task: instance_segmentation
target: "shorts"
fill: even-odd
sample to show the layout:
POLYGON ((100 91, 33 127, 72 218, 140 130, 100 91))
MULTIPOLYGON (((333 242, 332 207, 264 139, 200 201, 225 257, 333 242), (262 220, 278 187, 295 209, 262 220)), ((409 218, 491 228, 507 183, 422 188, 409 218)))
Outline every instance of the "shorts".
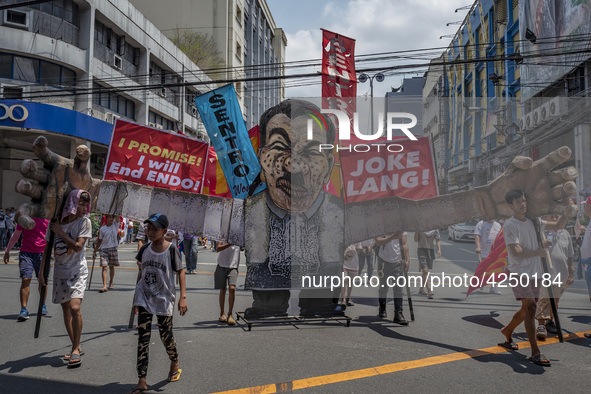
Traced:
POLYGON ((435 258, 435 254, 433 249, 422 248, 418 248, 417 252, 417 256, 419 261, 420 268, 423 269, 427 268, 429 269, 433 269, 433 263, 435 258))
POLYGON ((70 279, 54 278, 53 281, 53 293, 52 302, 55 304, 61 304, 69 301, 74 298, 82 299, 83 298, 86 285, 86 280, 88 276, 87 270, 85 273, 70 279))
MULTIPOLYGON (((539 280, 535 280, 531 277, 529 277, 529 281, 525 279, 525 275, 523 275, 523 281, 521 275, 519 275, 519 279, 516 286, 511 285, 512 290, 514 294, 516 300, 520 301, 519 300, 527 298, 532 298, 537 302, 539 298, 541 288, 541 284, 539 280)), ((505 271, 508 275, 509 275, 509 271, 505 271)))
POLYGON ((230 268, 222 267, 218 265, 214 274, 214 289, 224 289, 228 286, 236 286, 237 282, 238 270, 237 268, 230 268))
POLYGON ((100 266, 103 267, 109 266, 113 267, 121 265, 119 264, 117 248, 107 248, 105 249, 101 249, 100 252, 100 266))
POLYGON ((36 253, 30 252, 20 251, 19 256, 19 262, 20 278, 33 278, 33 271, 38 278, 43 253, 36 253))

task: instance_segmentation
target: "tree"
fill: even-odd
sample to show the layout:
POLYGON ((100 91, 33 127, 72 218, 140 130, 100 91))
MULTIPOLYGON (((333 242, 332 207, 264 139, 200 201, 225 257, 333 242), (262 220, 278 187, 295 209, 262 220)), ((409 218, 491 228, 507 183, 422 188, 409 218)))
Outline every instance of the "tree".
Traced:
POLYGON ((182 51, 203 71, 212 79, 221 76, 225 68, 225 62, 220 51, 217 48, 213 38, 203 33, 175 28, 172 42, 182 51))

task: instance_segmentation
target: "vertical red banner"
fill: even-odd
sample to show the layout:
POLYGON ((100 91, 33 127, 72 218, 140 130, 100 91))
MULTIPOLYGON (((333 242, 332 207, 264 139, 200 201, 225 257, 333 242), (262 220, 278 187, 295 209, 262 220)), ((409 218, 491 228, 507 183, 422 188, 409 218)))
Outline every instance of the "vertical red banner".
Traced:
MULTIPOLYGON (((333 32, 322 29, 323 33, 322 52, 322 108, 337 109, 346 112, 350 120, 352 121, 356 108, 357 82, 355 66, 355 40, 333 32)), ((338 167, 334 168, 329 184, 325 186, 325 190, 330 193, 341 197, 341 181, 338 167)), ((337 163, 339 162, 338 151, 335 151, 335 158, 337 163)), ((334 144, 338 144, 338 137, 334 144)), ((351 131, 353 126, 351 122, 351 131)))
POLYGON ((353 115, 355 111, 355 103, 357 92, 357 83, 354 54, 355 48, 355 40, 333 32, 322 29, 323 33, 323 41, 322 46, 323 50, 322 63, 322 86, 323 108, 337 109, 347 112, 349 119, 353 119, 353 115))

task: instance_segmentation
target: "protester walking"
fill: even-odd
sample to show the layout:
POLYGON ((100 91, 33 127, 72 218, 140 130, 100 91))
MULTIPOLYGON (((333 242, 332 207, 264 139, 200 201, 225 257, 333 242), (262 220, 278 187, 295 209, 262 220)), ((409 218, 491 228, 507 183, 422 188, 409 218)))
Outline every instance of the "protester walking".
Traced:
POLYGON ((147 377, 149 348, 153 315, 157 316, 160 337, 164 345, 170 361, 170 367, 168 376, 166 380, 170 382, 178 381, 183 370, 179 368, 177 347, 173 334, 173 319, 174 305, 176 300, 175 273, 178 277, 180 292, 180 296, 177 304, 181 317, 188 311, 186 300, 185 277, 179 252, 165 237, 169 224, 167 217, 160 213, 154 213, 145 221, 146 233, 150 242, 141 248, 136 257, 140 269, 136 286, 134 300, 134 307, 138 316, 138 339, 137 362, 138 383, 130 393, 137 394, 147 390, 147 377))
MULTIPOLYGON (((60 221, 50 223, 50 228, 55 234, 54 248, 53 303, 61 305, 63 314, 65 327, 71 341, 71 351, 64 357, 69 360, 68 368, 80 366, 82 353, 80 345, 80 341, 83 325, 83 319, 81 307, 88 275, 88 270, 85 256, 86 248, 86 242, 92 235, 92 226, 88 216, 91 198, 89 193, 83 190, 75 189, 69 193, 60 221)), ((42 258, 40 272, 44 272, 44 263, 50 259, 42 258)), ((46 285, 44 277, 40 274, 39 278, 42 286, 46 285)))
MULTIPOLYGON (((21 247, 19 253, 19 268, 21 281, 21 285, 19 293, 20 297, 21 309, 17 321, 21 322, 29 319, 29 312, 27 308, 33 272, 38 279, 41 262, 46 243, 45 238, 49 221, 46 219, 32 218, 35 223, 35 228, 28 230, 17 224, 16 230, 12 235, 10 239, 4 255, 4 264, 9 262, 11 250, 17 242, 21 235, 23 236, 21 247)), ((42 314, 47 316, 48 312, 44 301, 42 308, 42 314)), ((41 286, 39 285, 39 291, 41 294, 41 286)))

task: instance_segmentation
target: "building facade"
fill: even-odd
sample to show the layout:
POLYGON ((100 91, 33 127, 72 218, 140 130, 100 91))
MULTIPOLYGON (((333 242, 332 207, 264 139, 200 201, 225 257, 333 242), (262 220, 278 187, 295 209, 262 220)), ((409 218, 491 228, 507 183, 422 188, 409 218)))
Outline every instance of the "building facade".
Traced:
POLYGON ((432 102, 436 84, 440 114, 438 127, 430 132, 439 134, 444 141, 444 162, 438 162, 438 172, 446 175, 445 193, 469 189, 489 182, 501 174, 516 155, 525 155, 537 159, 564 145, 569 146, 575 154, 565 165, 574 165, 579 171, 578 187, 583 188, 591 185, 589 122, 585 115, 588 111, 589 81, 589 5, 587 1, 574 3, 564 0, 555 1, 479 0, 473 4, 442 57, 431 62, 427 79, 433 81, 423 93, 425 105, 432 102))
POLYGON ((287 44, 286 37, 282 29, 277 27, 265 0, 171 0, 167 1, 153 0, 130 0, 136 7, 162 31, 171 37, 178 32, 189 31, 199 32, 212 37, 225 63, 225 69, 218 74, 222 80, 234 82, 248 129, 258 124, 260 115, 268 108, 280 102, 285 96, 285 88, 284 81, 275 78, 284 75, 285 48, 287 44))
POLYGON ((423 129, 424 133, 430 135, 432 140, 434 157, 437 174, 439 194, 445 194, 446 190, 447 174, 445 170, 446 154, 446 136, 444 133, 444 129, 440 124, 446 121, 445 101, 441 98, 441 92, 443 88, 443 73, 438 65, 442 62, 443 56, 433 60, 434 66, 430 66, 425 76, 425 81, 422 92, 423 104, 422 119, 423 129))
POLYGON ((11 6, 0 12, 0 181, 2 187, 1 206, 17 206, 28 199, 14 193, 14 186, 21 173, 17 172, 23 158, 32 158, 32 143, 37 136, 43 135, 48 138, 51 150, 70 158, 77 145, 85 144, 92 149, 91 170, 94 176, 102 177, 114 120, 121 118, 160 129, 182 132, 194 138, 208 139, 193 103, 194 96, 217 86, 127 0, 66 0, 16 7, 13 0, 0 0, 0 6, 11 6))

